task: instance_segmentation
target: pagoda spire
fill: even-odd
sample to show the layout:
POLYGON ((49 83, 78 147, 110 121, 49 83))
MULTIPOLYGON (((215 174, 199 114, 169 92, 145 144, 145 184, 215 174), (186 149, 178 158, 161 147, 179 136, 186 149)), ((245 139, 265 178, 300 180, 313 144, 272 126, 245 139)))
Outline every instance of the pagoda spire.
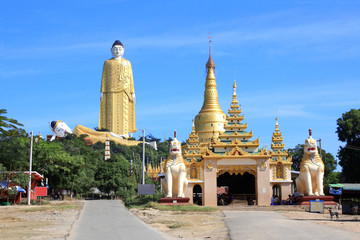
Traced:
POLYGON ((233 90, 233 97, 232 104, 238 104, 236 90, 237 85, 236 87, 236 82, 234 79, 233 90))
POLYGON ((218 100, 217 84, 216 83, 214 71, 215 67, 215 64, 212 59, 211 52, 211 38, 209 35, 209 58, 206 65, 207 71, 207 75, 206 79, 204 96, 204 100, 202 108, 200 112, 214 112, 223 113, 222 109, 220 107, 218 100))
POLYGON ((277 133, 279 133, 280 129, 279 131, 278 118, 276 118, 276 122, 275 131, 277 133))
POLYGON ((282 151, 284 148, 284 143, 282 143, 283 139, 282 135, 279 129, 278 120, 278 118, 276 118, 275 132, 273 132, 271 148, 275 151, 280 150, 282 151))
POLYGON ((205 85, 204 97, 204 101, 202 107, 200 111, 195 118, 195 131, 199 134, 200 142, 210 142, 213 132, 217 133, 225 131, 224 129, 224 125, 226 121, 226 116, 219 105, 218 98, 217 86, 214 73, 215 65, 211 55, 211 38, 209 35, 209 56, 208 60, 206 64, 207 73, 205 85))

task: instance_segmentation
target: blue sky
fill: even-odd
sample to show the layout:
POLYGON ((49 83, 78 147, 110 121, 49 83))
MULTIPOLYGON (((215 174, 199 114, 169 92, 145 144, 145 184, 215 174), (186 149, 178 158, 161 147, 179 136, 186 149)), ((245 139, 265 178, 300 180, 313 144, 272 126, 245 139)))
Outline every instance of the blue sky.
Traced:
MULTIPOLYGON (((286 147, 292 147, 303 142, 308 135, 308 129, 312 127, 314 138, 322 138, 322 148, 336 156, 340 144, 336 134, 336 120, 352 108, 359 109, 360 75, 360 2, 354 1, 145 1, 87 0, 87 1, 5 1, 0 10, 0 81, 1 85, 0 108, 8 109, 8 116, 24 124, 27 131, 41 132, 43 136, 51 133, 47 122, 54 120, 63 120, 72 128, 79 124, 92 128, 98 125, 100 86, 103 62, 111 57, 110 48, 115 39, 120 39, 124 43, 125 49, 124 57, 132 62, 137 102, 136 107, 137 127, 160 138, 172 136, 174 128, 178 131, 178 139, 185 140, 191 131, 192 119, 201 110, 206 75, 205 67, 208 57, 208 32, 212 37, 212 54, 216 67, 219 102, 225 113, 230 106, 235 70, 236 75, 238 99, 241 104, 249 130, 253 130, 254 138, 260 137, 260 144, 269 148, 277 116, 286 147)), ((134 137, 141 135, 140 130, 134 137)))

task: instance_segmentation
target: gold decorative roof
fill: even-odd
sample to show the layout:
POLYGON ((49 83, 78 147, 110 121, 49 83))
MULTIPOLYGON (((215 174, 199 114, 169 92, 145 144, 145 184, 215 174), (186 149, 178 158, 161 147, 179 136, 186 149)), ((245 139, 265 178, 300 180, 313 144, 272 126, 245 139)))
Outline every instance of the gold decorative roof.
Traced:
POLYGON ((240 133, 236 131, 230 134, 226 133, 221 133, 219 136, 219 138, 223 138, 221 139, 228 138, 249 138, 250 136, 250 139, 253 135, 252 131, 248 133, 240 133))
POLYGON ((272 149, 270 152, 272 161, 270 161, 270 164, 276 164, 277 162, 281 162, 285 164, 292 164, 292 157, 288 157, 288 151, 286 150, 284 150, 285 145, 286 144, 282 143, 283 139, 282 135, 279 129, 278 118, 276 118, 276 120, 275 131, 273 132, 271 148, 272 149))
POLYGON ((216 147, 258 147, 259 145, 259 138, 253 141, 247 142, 242 142, 241 140, 237 139, 232 140, 231 142, 227 143, 226 142, 214 141, 213 146, 216 147))
POLYGON ((233 120, 240 121, 244 120, 244 115, 238 116, 236 115, 232 116, 228 116, 227 114, 226 119, 226 120, 230 120, 230 121, 232 120, 235 121, 233 120))
POLYGON ((244 130, 248 127, 247 124, 248 123, 242 124, 235 123, 230 125, 231 124, 226 123, 224 126, 225 129, 228 130, 230 129, 231 131, 231 129, 244 130))
POLYGON ((188 161, 191 159, 201 159, 202 155, 200 152, 199 142, 199 138, 197 132, 196 134, 194 121, 193 119, 192 131, 189 135, 189 137, 187 141, 187 143, 184 147, 183 151, 184 159, 186 159, 188 161))

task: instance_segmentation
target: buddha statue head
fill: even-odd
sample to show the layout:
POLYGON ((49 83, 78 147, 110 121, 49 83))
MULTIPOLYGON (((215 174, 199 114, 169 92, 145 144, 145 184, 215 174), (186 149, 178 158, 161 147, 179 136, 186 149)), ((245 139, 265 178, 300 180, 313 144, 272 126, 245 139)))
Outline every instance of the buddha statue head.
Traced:
POLYGON ((116 40, 112 46, 111 50, 112 54, 113 55, 115 59, 121 59, 124 53, 124 48, 122 43, 118 40, 116 40))
POLYGON ((49 123, 50 128, 54 133, 57 137, 61 137, 62 138, 66 136, 68 134, 72 134, 72 131, 67 124, 59 120, 60 121, 53 121, 49 123))

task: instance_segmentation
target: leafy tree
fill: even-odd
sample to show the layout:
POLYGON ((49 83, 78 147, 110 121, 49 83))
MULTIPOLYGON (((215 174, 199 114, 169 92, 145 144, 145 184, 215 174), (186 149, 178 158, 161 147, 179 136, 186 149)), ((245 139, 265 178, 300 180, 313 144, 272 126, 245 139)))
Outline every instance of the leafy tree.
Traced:
POLYGON ((0 140, 0 163, 9 171, 24 171, 28 170, 29 166, 30 141, 29 137, 24 136, 16 137, 11 137, 0 140))
POLYGON ((148 141, 153 142, 153 141, 160 142, 161 139, 159 138, 154 137, 152 134, 148 134, 146 137, 147 140, 148 138, 148 141))
POLYGON ((95 132, 96 131, 104 132, 108 132, 111 130, 104 128, 94 127, 95 132))
POLYGON ((3 164, 0 163, 0 172, 5 171, 6 171, 6 169, 3 165, 3 164))
POLYGON ((122 196, 126 197, 130 194, 131 195, 135 193, 136 184, 134 180, 130 175, 129 168, 130 170, 130 164, 123 156, 119 156, 115 155, 110 159, 106 161, 101 165, 100 165, 96 174, 95 178, 98 182, 98 186, 99 190, 104 192, 108 194, 112 191, 118 196, 122 196))
POLYGON ((18 173, 14 174, 11 180, 13 181, 11 182, 15 182, 18 185, 25 189, 27 189, 29 180, 29 175, 24 173, 18 173))
MULTIPOLYGON (((339 179, 338 178, 339 174, 338 173, 334 173, 335 168, 336 170, 337 162, 334 157, 331 153, 327 153, 326 151, 322 149, 321 152, 322 159, 324 163, 325 167, 324 176, 324 184, 326 185, 332 183, 337 183, 339 179)), ((300 163, 303 157, 303 152, 304 146, 303 144, 299 144, 292 149, 288 149, 288 152, 290 156, 292 156, 293 165, 292 166, 293 170, 299 171, 300 169, 300 163)), ((320 152, 320 150, 318 147, 318 152, 320 152)))
POLYGON ((343 147, 340 146, 338 153, 339 163, 343 169, 341 178, 342 177, 343 182, 360 183, 360 110, 353 109, 348 112, 342 114, 342 117, 337 120, 337 132, 339 140, 347 144, 343 147))
POLYGON ((298 171, 300 170, 300 163, 302 159, 303 155, 304 147, 303 149, 304 145, 303 144, 299 144, 294 147, 296 148, 289 148, 288 151, 289 156, 292 156, 292 163, 293 161, 292 168, 293 170, 298 171))
POLYGON ((8 136, 9 132, 10 131, 19 129, 18 128, 18 126, 23 126, 23 124, 19 123, 17 120, 4 116, 7 112, 7 110, 5 109, 0 109, 0 137, 4 137, 8 136))

